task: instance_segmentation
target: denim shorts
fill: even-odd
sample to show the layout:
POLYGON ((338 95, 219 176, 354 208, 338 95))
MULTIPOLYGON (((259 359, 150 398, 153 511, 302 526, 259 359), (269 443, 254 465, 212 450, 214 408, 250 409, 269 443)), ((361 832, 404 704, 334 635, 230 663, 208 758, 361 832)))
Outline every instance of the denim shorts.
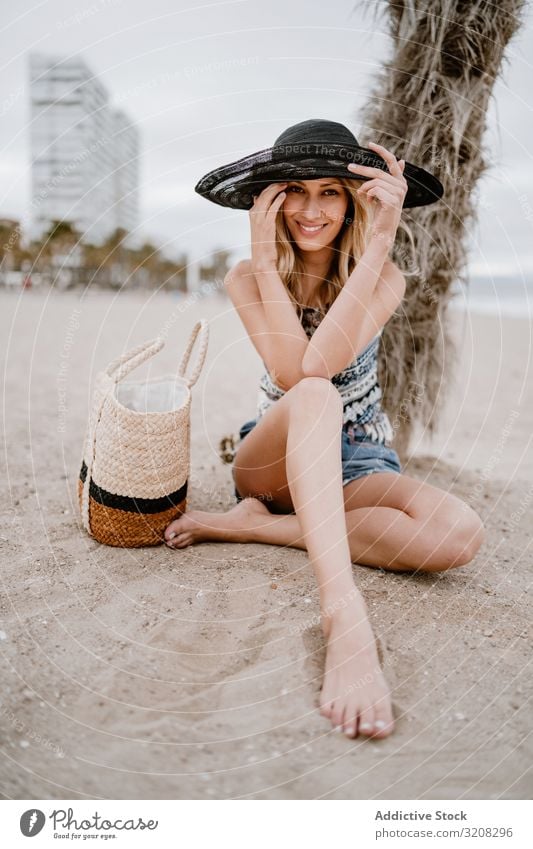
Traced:
MULTIPOLYGON (((344 425, 342 430, 341 439, 342 478, 343 486, 357 478, 377 472, 387 472, 402 473, 401 463, 398 454, 392 447, 374 441, 366 434, 361 426, 344 425)), ((258 424, 255 418, 244 423, 240 429, 239 434, 241 440, 258 424)), ((242 498, 235 487, 235 498, 241 502, 242 498)))

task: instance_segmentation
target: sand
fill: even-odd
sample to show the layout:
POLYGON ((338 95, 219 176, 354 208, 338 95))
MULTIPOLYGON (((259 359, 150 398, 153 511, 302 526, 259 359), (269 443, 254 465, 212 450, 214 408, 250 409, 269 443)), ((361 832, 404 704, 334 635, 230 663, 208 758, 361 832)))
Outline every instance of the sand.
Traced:
POLYGON ((350 740, 334 733, 317 708, 324 658, 314 577, 305 551, 265 545, 205 543, 174 552, 165 547, 125 550, 98 545, 80 526, 75 489, 94 373, 126 348, 164 333, 168 342, 153 364, 154 375, 175 370, 195 320, 203 316, 211 322, 208 358, 193 394, 189 509, 223 510, 234 503, 231 469, 218 458, 218 440, 255 414, 256 386, 263 367, 229 302, 221 294, 180 302, 171 294, 93 292, 82 301, 78 292, 0 292, 6 445, 1 510, 2 599, 0 645, 2 662, 0 794, 5 798, 64 799, 90 798, 425 799, 529 798, 533 789, 531 721, 531 522, 533 498, 531 327, 525 320, 453 315, 461 345, 461 375, 434 441, 417 437, 405 472, 463 497, 482 515, 488 539, 472 563, 444 574, 397 574, 354 564, 354 576, 366 599, 393 697, 397 731, 384 741, 350 740))

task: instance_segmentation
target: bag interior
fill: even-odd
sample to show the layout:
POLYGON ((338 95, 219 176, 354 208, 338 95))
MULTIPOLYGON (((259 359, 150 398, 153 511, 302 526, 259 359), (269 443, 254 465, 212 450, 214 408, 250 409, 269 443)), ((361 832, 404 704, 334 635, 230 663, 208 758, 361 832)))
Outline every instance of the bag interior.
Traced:
POLYGON ((167 412, 181 408, 186 402, 188 393, 187 389, 181 382, 169 379, 160 381, 138 382, 130 382, 124 381, 116 385, 115 396, 119 403, 131 410, 138 412, 167 412))

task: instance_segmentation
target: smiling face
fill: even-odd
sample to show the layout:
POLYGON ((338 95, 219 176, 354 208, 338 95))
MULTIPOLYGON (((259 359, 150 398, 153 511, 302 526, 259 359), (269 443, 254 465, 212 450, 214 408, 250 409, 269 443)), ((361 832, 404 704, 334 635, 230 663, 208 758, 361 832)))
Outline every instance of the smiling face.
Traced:
POLYGON ((281 207, 287 227, 293 240, 302 251, 318 251, 331 244, 342 228, 348 205, 348 194, 340 182, 334 178, 321 178, 310 180, 289 180, 285 189, 286 197, 281 207))

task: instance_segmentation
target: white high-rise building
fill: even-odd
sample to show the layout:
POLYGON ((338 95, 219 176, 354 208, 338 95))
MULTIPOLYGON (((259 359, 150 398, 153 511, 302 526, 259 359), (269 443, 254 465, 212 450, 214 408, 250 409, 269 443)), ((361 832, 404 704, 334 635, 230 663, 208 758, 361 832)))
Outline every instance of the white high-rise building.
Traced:
POLYGON ((138 220, 138 188, 139 146, 138 131, 121 110, 115 110, 110 106, 107 90, 93 75, 83 59, 77 57, 65 59, 31 52, 30 59, 32 183, 31 238, 41 238, 54 221, 68 221, 80 231, 84 242, 99 244, 119 227, 129 231, 135 230, 138 220))
POLYGON ((116 205, 115 215, 116 221, 116 227, 121 227, 131 232, 136 228, 138 221, 138 187, 139 151, 138 132, 135 126, 133 126, 124 112, 118 109, 113 111, 114 129, 114 155, 115 159, 114 182, 114 194, 116 205))

